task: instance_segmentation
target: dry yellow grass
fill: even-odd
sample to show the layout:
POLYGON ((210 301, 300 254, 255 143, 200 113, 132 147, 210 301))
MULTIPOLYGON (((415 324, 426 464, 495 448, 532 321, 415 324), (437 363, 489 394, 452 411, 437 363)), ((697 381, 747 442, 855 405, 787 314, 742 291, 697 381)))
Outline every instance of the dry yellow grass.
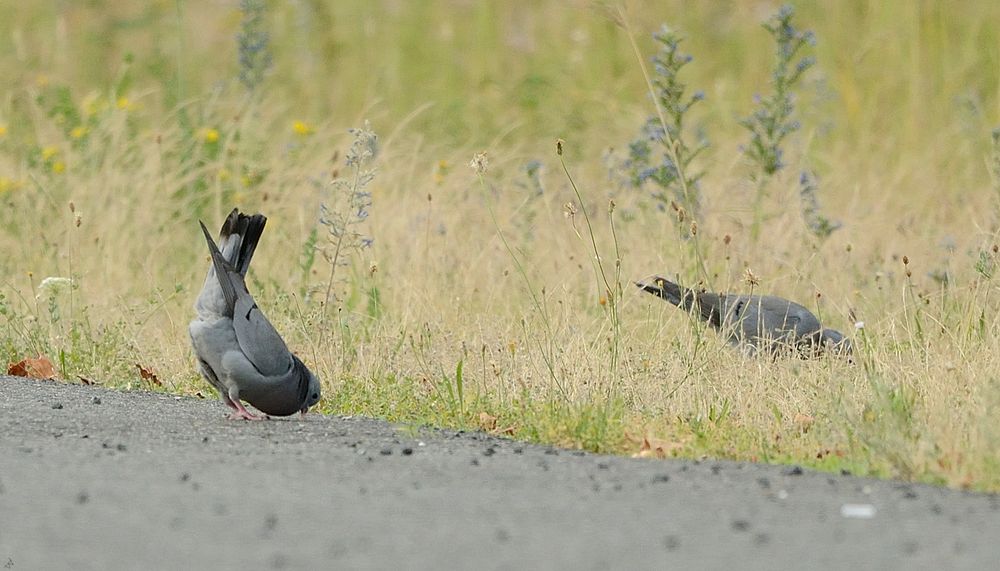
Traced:
POLYGON ((185 328, 208 262, 195 220, 215 227, 233 205, 270 217, 250 280, 266 312, 325 381, 327 411, 367 412, 399 420, 477 426, 483 411, 519 436, 624 453, 638 452, 643 436, 663 442, 671 453, 791 462, 984 489, 1000 489, 1000 331, 997 284, 974 267, 996 263, 997 183, 988 176, 989 132, 1000 110, 996 3, 985 1, 927 8, 911 3, 802 3, 796 22, 817 32, 817 66, 799 91, 801 129, 787 144, 789 167, 772 182, 760 244, 749 238, 753 186, 739 148, 748 138, 736 121, 751 111, 753 93, 765 90, 773 46, 758 25, 775 7, 754 4, 633 6, 630 15, 641 48, 652 54, 648 34, 665 21, 683 30, 694 59, 682 79, 708 95, 688 124, 703 126, 714 145, 698 160, 704 208, 698 230, 713 288, 746 292, 746 267, 761 279, 755 290, 785 296, 817 310, 827 325, 853 334, 859 363, 747 360, 677 309, 631 288, 630 282, 659 272, 697 281, 688 244, 648 195, 609 182, 603 153, 626 145, 652 110, 627 38, 601 11, 565 4, 342 2, 277 6, 268 18, 275 63, 257 98, 248 98, 236 80, 236 8, 163 2, 56 8, 19 3, 1 25, 0 73, 9 79, 0 99, 0 310, 0 346, 10 359, 39 351, 51 356, 69 379, 78 374, 116 385, 139 385, 134 363, 153 367, 170 391, 208 393, 193 366, 185 328), (380 141, 370 218, 360 227, 376 240, 336 271, 336 303, 322 305, 330 268, 320 257, 304 272, 303 255, 332 175, 350 175, 341 158, 364 118, 370 119, 380 141), (799 213, 798 171, 817 170, 823 207, 845 226, 823 242, 811 236, 799 213), (617 337, 580 207, 589 209, 604 269, 614 276, 616 255, 608 214, 612 198, 624 289, 617 337), (50 296, 38 286, 48 276, 72 277, 75 289, 50 296), (556 156, 555 138, 565 138, 564 160, 585 201, 580 205, 556 156), (490 160, 482 179, 467 165, 482 150, 490 160), (524 171, 530 161, 541 162, 540 194, 524 171), (610 349, 616 342, 623 358, 613 365, 610 349))

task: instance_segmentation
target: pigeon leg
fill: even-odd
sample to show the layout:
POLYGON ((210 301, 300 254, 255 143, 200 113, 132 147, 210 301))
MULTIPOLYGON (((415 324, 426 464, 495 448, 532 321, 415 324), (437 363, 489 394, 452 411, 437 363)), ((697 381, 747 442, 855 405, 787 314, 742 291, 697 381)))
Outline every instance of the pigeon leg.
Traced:
MULTIPOLYGON (((257 416, 248 411, 241 402, 237 389, 231 389, 227 395, 227 404, 230 404, 235 410, 229 417, 230 420, 237 420, 241 419, 248 420, 262 420, 262 417, 257 416)), ((263 419, 267 419, 266 415, 263 419)))
POLYGON ((235 411, 238 411, 238 407, 234 404, 232 399, 227 395, 229 394, 222 393, 221 398, 224 403, 229 407, 235 411))
POLYGON ((249 412, 238 399, 232 402, 234 402, 236 410, 229 416, 229 420, 264 420, 268 418, 265 416, 263 417, 257 416, 249 412))

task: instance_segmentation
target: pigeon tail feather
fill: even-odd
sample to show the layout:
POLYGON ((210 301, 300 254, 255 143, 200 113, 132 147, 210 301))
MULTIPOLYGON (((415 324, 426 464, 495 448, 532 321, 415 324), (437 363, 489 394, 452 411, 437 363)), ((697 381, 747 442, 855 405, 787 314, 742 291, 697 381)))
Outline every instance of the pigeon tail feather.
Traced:
POLYGON ((246 275, 249 265, 265 226, 267 219, 263 214, 245 215, 234 208, 225 221, 220 231, 220 243, 226 243, 231 236, 239 236, 239 249, 233 253, 234 259, 228 260, 232 265, 242 276, 246 275))
POLYGON ((237 294, 229 272, 236 271, 232 264, 224 258, 203 222, 199 221, 207 242, 212 259, 213 266, 221 289, 226 302, 226 317, 232 317, 237 298, 237 294))

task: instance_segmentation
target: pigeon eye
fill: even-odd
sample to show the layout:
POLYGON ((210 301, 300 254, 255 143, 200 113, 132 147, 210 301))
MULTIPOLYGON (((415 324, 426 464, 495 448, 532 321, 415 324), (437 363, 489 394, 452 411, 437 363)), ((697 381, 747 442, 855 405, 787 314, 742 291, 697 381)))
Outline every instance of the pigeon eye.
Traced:
POLYGON ((313 393, 311 397, 313 399, 318 399, 319 397, 320 396, 316 393, 313 393))

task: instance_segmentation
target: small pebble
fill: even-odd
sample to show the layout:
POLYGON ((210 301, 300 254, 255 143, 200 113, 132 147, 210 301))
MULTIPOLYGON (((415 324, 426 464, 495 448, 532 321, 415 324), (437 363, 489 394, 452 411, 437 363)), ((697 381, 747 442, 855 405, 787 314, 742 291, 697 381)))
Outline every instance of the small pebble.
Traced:
POLYGON ((402 454, 406 456, 411 455, 412 455, 413 451, 413 449, 409 447, 406 447, 402 449, 402 454))
POLYGON ((384 448, 380 450, 380 454, 384 456, 387 456, 392 454, 392 449, 390 448, 384 448))
POLYGON ((92 399, 92 403, 96 405, 100 405, 102 402, 100 398, 101 397, 95 396, 92 399))
POLYGON ((52 410, 53 409, 58 409, 56 410, 63 409, 63 405, 60 403, 55 403, 51 405, 52 410))
POLYGON ((871 504, 843 504, 840 509, 841 516, 845 518, 866 519, 870 519, 874 517, 876 513, 875 507, 871 504))

